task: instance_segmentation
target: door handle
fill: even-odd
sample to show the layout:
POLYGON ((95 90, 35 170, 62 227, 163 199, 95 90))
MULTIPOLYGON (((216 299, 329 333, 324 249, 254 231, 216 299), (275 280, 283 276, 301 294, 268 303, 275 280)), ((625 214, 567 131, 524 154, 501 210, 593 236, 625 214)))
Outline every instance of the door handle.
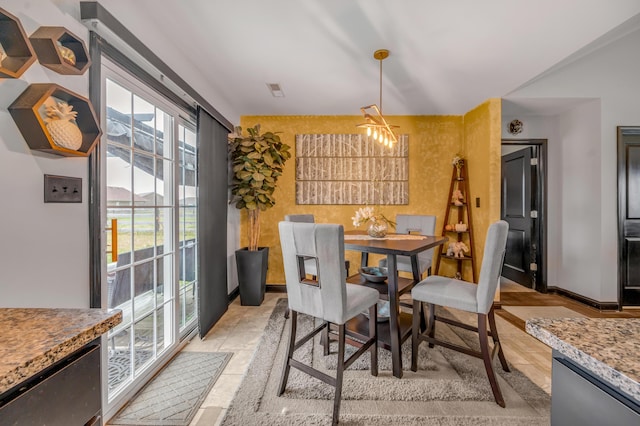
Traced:
POLYGON ((105 252, 112 254, 112 261, 117 263, 118 257, 118 242, 117 223, 117 219, 113 218, 111 220, 111 226, 106 228, 106 231, 111 231, 111 250, 105 252))

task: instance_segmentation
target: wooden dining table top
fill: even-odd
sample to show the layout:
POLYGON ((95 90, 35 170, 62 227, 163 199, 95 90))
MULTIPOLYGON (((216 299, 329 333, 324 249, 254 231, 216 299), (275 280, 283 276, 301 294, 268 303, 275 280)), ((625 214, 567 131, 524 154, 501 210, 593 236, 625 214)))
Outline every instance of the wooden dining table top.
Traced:
MULTIPOLYGON (((344 231, 345 249, 350 250, 354 250, 380 254, 413 255, 417 254, 423 251, 446 243, 449 238, 442 236, 424 236, 412 235, 412 237, 423 237, 421 238, 402 239, 390 238, 380 238, 362 239, 359 237, 367 235, 366 231, 358 230, 349 230, 344 231), (353 236, 358 236, 358 239, 354 239, 353 236)), ((397 235, 400 236, 408 234, 387 234, 391 236, 397 235)))

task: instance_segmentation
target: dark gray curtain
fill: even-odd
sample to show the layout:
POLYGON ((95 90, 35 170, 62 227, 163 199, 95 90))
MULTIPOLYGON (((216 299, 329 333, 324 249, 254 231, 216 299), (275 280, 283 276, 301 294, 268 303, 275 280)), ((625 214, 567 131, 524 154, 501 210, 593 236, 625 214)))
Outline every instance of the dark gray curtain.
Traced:
POLYGON ((199 333, 202 338, 221 317, 228 308, 227 276, 227 155, 227 138, 229 131, 202 108, 197 109, 198 174, 199 198, 198 204, 199 282, 198 308, 199 312, 199 333))

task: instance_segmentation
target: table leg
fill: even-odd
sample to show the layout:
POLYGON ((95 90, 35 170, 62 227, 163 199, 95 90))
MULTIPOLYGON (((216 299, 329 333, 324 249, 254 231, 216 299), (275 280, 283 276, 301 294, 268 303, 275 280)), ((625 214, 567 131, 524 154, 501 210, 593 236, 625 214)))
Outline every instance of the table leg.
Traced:
POLYGON ((414 284, 416 284, 421 281, 421 274, 419 270, 418 264, 418 260, 417 255, 414 255, 409 258, 411 259, 412 271, 413 278, 415 282, 414 284))
POLYGON ((361 252, 361 268, 367 267, 368 265, 368 254, 370 253, 362 251, 364 252, 361 252))
POLYGON ((392 365, 393 375, 398 378, 401 378, 403 374, 402 366, 401 347, 401 341, 399 319, 399 298, 398 291, 396 254, 387 254, 388 280, 389 309, 390 313, 390 334, 392 358, 392 365))
MULTIPOLYGON (((414 282, 412 287, 421 281, 422 276, 419 270, 418 259, 417 255, 413 255, 411 258, 412 271, 414 282)), ((423 309, 421 305, 420 311, 421 315, 420 316, 420 330, 424 332, 426 329, 426 324, 423 313, 423 309)))

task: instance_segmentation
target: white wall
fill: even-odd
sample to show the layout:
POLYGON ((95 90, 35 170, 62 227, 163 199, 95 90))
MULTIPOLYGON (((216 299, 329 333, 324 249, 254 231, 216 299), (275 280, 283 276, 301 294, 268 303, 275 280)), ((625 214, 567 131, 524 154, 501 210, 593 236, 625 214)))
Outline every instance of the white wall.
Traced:
MULTIPOLYGON (((88 76, 63 76, 43 67, 36 61, 20 79, 0 79, 0 183, 0 286, 0 307, 89 307, 89 281, 87 176, 88 160, 84 158, 69 158, 40 153, 30 150, 9 113, 7 108, 30 83, 54 82, 84 96, 88 95, 88 76), (52 174, 82 178, 82 204, 44 204, 43 199, 43 174, 52 174)), ((28 2, 21 0, 1 0, 0 6, 19 18, 28 36, 42 25, 63 26, 82 38, 88 36, 85 27, 48 1, 28 2)))
POLYGON ((551 270, 549 276, 549 285, 556 285, 602 302, 617 302, 618 283, 617 270, 617 198, 616 127, 620 125, 640 125, 640 56, 637 49, 640 44, 640 30, 636 30, 617 40, 553 72, 510 94, 504 99, 511 100, 538 98, 597 98, 600 103, 588 103, 556 116, 545 126, 556 129, 557 147, 552 152, 552 137, 543 135, 536 136, 550 139, 550 168, 549 189, 562 191, 554 197, 563 204, 557 207, 561 218, 554 224, 560 228, 549 229, 549 235, 562 238, 553 242, 559 245, 559 258, 551 258, 551 240, 549 240, 549 263, 558 262, 556 282, 551 281, 551 270), (551 175, 553 169, 562 174, 555 180, 551 175), (551 163, 559 159, 559 163, 551 163))
MULTIPOLYGON (((83 96, 88 97, 88 72, 82 76, 61 76, 36 62, 18 79, 0 79, 0 182, 0 257, 0 307, 89 307, 89 283, 88 174, 88 160, 84 158, 67 158, 31 151, 13 121, 7 108, 29 84, 51 82, 57 83, 83 96), (81 177, 83 185, 83 202, 79 204, 44 204, 43 199, 43 174, 81 177)), ((20 19, 28 36, 41 26, 63 26, 88 42, 88 30, 80 21, 79 0, 0 0, 0 6, 20 19)), ((180 51, 179 47, 167 42, 166 30, 155 26, 153 22, 137 22, 130 28, 177 73, 204 96, 223 114, 231 109, 228 104, 223 104, 213 94, 207 77, 196 73, 190 61, 194 58, 186 58, 180 51)), ((229 239, 230 265, 228 287, 230 292, 237 286, 233 253, 239 246, 239 218, 230 211, 228 227, 230 235, 229 239)), ((104 6, 127 26, 127 19, 137 19, 126 11, 135 6, 131 2, 104 0, 104 6)), ((227 117, 237 121, 240 117, 227 117)))

